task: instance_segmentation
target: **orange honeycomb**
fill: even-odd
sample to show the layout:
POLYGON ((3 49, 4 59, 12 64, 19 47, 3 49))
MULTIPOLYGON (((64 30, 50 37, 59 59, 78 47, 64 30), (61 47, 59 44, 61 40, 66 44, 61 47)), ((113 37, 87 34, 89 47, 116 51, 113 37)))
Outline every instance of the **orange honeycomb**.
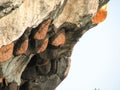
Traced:
POLYGON ((105 20, 107 16, 107 4, 106 4, 100 8, 94 17, 93 16, 92 22, 97 24, 105 20))

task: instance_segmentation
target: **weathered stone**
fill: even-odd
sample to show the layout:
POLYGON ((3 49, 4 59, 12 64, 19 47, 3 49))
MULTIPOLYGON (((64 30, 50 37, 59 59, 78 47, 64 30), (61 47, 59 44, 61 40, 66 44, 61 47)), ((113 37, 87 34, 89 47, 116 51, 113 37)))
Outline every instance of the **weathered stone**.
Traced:
POLYGON ((74 23, 78 26, 82 26, 83 24, 83 20, 87 22, 86 23, 90 20, 91 20, 91 19, 95 14, 97 11, 99 3, 99 0, 68 0, 66 5, 65 6, 64 10, 63 10, 62 14, 59 15, 58 18, 57 17, 54 21, 55 26, 58 27, 64 23, 65 22, 69 22, 74 23), (83 17, 85 15, 90 15, 92 16, 88 18, 88 21, 84 20, 83 17))
POLYGON ((23 0, 0 0, 0 18, 5 17, 3 16, 7 15, 17 8, 20 7, 20 6, 23 2, 23 0))
POLYGON ((3 74, 1 64, 0 67, 0 78, 2 78, 3 74))
MULTIPOLYGON (((57 13, 66 1, 67 0, 50 0, 52 1, 46 0, 19 0, 15 1, 17 0, 9 0, 12 1, 13 5, 17 3, 17 1, 20 1, 20 2, 23 1, 23 2, 20 6, 20 7, 13 9, 14 10, 7 15, 0 19, 0 48, 3 44, 4 45, 8 44, 17 39, 22 35, 27 27, 35 27, 40 23, 47 18, 49 18, 50 13, 53 17, 53 18, 57 17, 55 16, 60 14, 57 13)), ((1 3, 2 5, 5 2, 4 0, 2 0, 1 3)), ((7 1, 10 2, 7 0, 5 0, 7 1)))
POLYGON ((42 63, 39 63, 35 66, 43 66, 48 64, 49 62, 49 60, 43 60, 42 63))
POLYGON ((5 5, 9 5, 9 7, 13 5, 13 6, 17 6, 21 4, 23 1, 24 0, 0 0, 0 6, 4 6, 5 8, 5 5))
POLYGON ((71 63, 71 59, 69 57, 68 59, 68 65, 65 72, 64 73, 64 77, 66 77, 68 75, 71 63))
POLYGON ((45 60, 41 59, 43 60, 39 63, 37 63, 36 68, 38 74, 41 75, 46 75, 50 72, 51 68, 51 65, 50 60, 45 60))
POLYGON ((3 81, 6 86, 8 86, 8 80, 5 78, 4 77, 3 81))
POLYGON ((13 53, 13 51, 14 43, 11 43, 11 44, 3 46, 0 48, 0 62, 2 62, 6 61, 12 57, 13 53))
POLYGON ((4 0, 2 1, 4 2, 0 1, 0 56, 0 60, 5 61, 3 62, 0 61, 0 78, 4 78, 2 83, 0 85, 0 90, 7 90, 5 89, 12 90, 16 89, 21 90, 55 90, 56 87, 64 80, 67 75, 69 71, 70 65, 70 59, 72 52, 74 46, 82 35, 91 28, 95 26, 104 19, 105 18, 103 18, 99 20, 99 15, 103 15, 104 17, 104 12, 100 13, 98 11, 104 8, 102 6, 108 2, 108 0, 4 0), (12 47, 10 42, 14 42, 12 47), (16 88, 19 86, 21 88, 16 88), (14 46, 14 50, 13 52, 13 48, 14 46), (5 13, 2 12, 5 11, 5 13))
POLYGON ((10 82, 9 89, 10 90, 18 90, 18 86, 17 83, 13 82, 11 84, 10 82))
POLYGON ((3 76, 6 80, 7 78, 7 81, 8 83, 15 82, 19 85, 21 84, 21 75, 27 65, 31 59, 33 55, 34 54, 28 55, 29 56, 22 54, 24 55, 20 55, 10 58, 8 61, 0 63, 2 68, 3 76))

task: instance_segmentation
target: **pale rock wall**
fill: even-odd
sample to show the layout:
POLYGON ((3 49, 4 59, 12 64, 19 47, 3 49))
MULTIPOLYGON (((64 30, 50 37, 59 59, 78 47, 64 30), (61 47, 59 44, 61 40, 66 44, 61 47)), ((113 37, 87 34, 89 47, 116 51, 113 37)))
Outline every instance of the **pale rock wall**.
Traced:
MULTIPOLYGON (((24 0, 22 4, 17 8, 7 15, 1 18, 0 21, 0 48, 3 44, 4 45, 8 44, 17 39, 21 36, 28 26, 29 27, 34 27, 36 26, 45 19, 49 17, 47 17, 53 10, 57 11, 55 10, 59 9, 57 6, 61 7, 63 3, 64 5, 65 0, 49 0, 51 1, 47 0, 24 0)), ((21 3, 20 0, 18 0, 14 2, 15 3, 17 3, 17 1, 20 3, 21 3)), ((8 2, 7 0, 6 2, 3 0, 4 3, 8 2)), ((2 1, 0 3, 3 4, 2 1)))

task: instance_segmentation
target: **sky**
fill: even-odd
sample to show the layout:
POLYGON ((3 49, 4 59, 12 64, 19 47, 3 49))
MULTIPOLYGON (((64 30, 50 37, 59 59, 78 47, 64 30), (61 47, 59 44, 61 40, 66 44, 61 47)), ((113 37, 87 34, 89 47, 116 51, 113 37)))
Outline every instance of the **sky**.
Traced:
POLYGON ((102 90, 120 90, 120 9, 120 0, 110 0, 109 4, 108 5, 108 15, 105 21, 101 23, 97 26, 85 33, 79 41, 74 47, 71 59, 72 59, 71 63, 71 67, 69 73, 67 77, 57 88, 57 90, 93 90, 96 88, 102 90))

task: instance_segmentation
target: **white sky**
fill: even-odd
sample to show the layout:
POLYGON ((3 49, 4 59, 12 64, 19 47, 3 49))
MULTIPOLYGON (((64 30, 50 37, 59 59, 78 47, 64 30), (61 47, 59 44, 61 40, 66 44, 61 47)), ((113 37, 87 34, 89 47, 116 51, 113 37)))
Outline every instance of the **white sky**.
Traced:
POLYGON ((106 20, 94 28, 90 30, 86 33, 82 37, 74 48, 74 50, 72 56, 71 68, 67 78, 61 83, 57 89, 58 90, 94 90, 94 88, 100 88, 100 90, 120 90, 120 9, 120 0, 110 0, 108 10, 108 15, 106 20))

